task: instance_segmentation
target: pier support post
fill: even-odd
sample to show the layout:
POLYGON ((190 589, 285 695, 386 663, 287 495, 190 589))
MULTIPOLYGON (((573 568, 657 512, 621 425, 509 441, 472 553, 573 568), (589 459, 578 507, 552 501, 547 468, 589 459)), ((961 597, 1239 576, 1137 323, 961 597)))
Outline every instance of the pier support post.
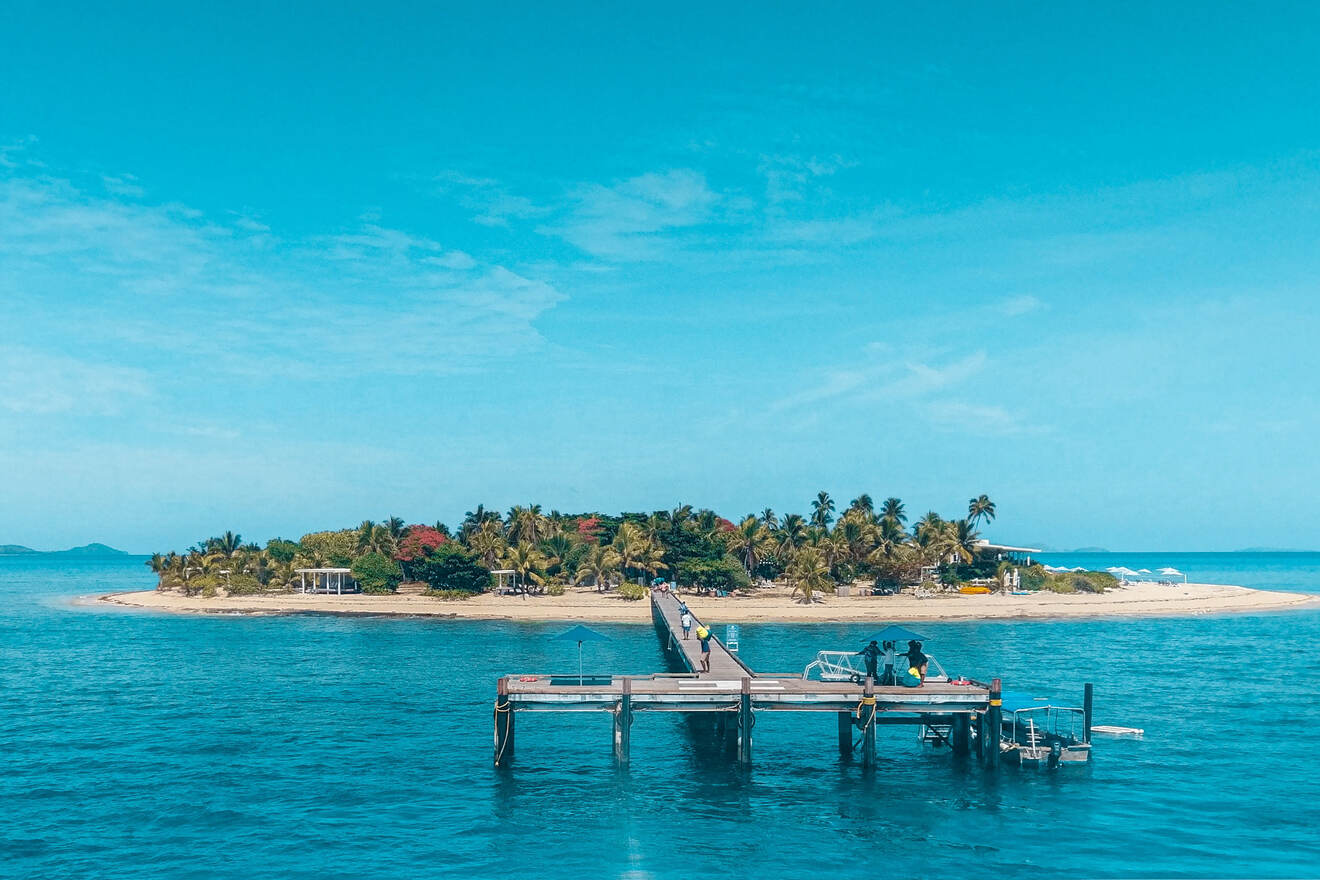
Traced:
POLYGON ((1000 742, 1002 726, 1002 688, 1001 679, 993 678, 989 693, 989 706, 983 728, 985 742, 983 754, 987 768, 998 768, 1000 756, 1000 742))
POLYGON ((960 713, 953 716, 951 727, 951 745, 953 754, 963 756, 968 755, 970 751, 970 732, 971 720, 968 714, 960 713))
POLYGON ((497 694, 494 712, 494 766, 499 767, 509 766, 514 754, 515 715, 508 694, 508 684, 506 676, 497 680, 497 694))
POLYGON ((837 717, 837 728, 839 753, 841 757, 851 759, 853 752, 853 742, 854 720, 851 712, 838 712, 837 717))
POLYGON ((752 680, 748 677, 742 677, 741 682, 741 688, 737 728, 737 760, 740 766, 746 767, 750 765, 752 752, 752 731, 754 722, 752 709, 750 685, 752 680))
POLYGON ((630 759, 630 733, 632 718, 631 695, 631 679, 625 677, 621 680, 622 692, 619 702, 615 708, 613 729, 614 735, 614 756, 617 767, 628 767, 630 759))
POLYGON ((1083 706, 1084 724, 1084 735, 1083 740, 1086 744, 1091 742, 1091 733, 1093 713, 1093 687, 1092 683, 1084 683, 1084 690, 1083 706))
POLYGON ((876 725, 876 703, 874 693, 874 679, 867 675, 864 686, 864 694, 859 711, 859 723, 862 728, 862 767, 869 768, 874 767, 876 760, 876 743, 875 739, 876 725))

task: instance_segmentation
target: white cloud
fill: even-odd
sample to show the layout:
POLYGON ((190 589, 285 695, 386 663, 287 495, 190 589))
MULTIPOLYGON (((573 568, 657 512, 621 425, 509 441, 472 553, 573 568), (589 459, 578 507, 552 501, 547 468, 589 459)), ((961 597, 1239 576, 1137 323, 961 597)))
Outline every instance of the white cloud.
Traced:
POLYGON ((1005 299, 997 305, 997 311, 1008 317, 1016 317, 1034 312, 1042 308, 1044 304, 1036 297, 1029 295, 1019 295, 1005 299))
POLYGON ((66 356, 46 354, 25 347, 0 345, 0 408, 19 414, 39 415, 74 411, 105 415, 116 414, 128 400, 146 399, 153 393, 145 371, 109 364, 92 362, 66 356))
MULTIPOLYGON (((94 346, 104 360, 133 365, 168 352, 205 362, 210 370, 325 377, 366 373, 439 374, 461 371, 541 345, 534 321, 563 298, 555 288, 427 237, 370 220, 336 234, 282 240, 239 215, 214 223, 186 206, 145 204, 87 193, 65 179, 11 176, 0 181, 0 290, 16 326, 31 338, 63 338, 71 345, 94 346)), ((12 408, 51 408, 11 377, 4 387, 12 408)), ((103 393, 129 393, 142 374, 102 372, 103 393)))
POLYGON ((704 175, 689 169, 677 169, 666 172, 643 174, 609 186, 593 184, 580 187, 572 196, 571 205, 564 217, 543 227, 541 231, 558 236, 587 253, 602 259, 621 261, 658 259, 668 251, 674 232, 712 222, 720 196, 709 188, 704 175))

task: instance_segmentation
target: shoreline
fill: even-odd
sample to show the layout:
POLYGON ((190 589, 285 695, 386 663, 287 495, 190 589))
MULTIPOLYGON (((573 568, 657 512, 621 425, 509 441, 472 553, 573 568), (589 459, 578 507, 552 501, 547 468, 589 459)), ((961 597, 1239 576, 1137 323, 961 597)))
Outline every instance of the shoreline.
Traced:
MULTIPOLYGON (((683 597, 700 617, 713 623, 813 623, 1092 619, 1112 617, 1191 617, 1209 614, 1233 614, 1320 607, 1320 595, 1209 584, 1180 584, 1171 587, 1152 584, 1132 584, 1101 594, 1034 593, 1027 596, 954 594, 920 599, 909 596, 831 596, 807 606, 782 593, 740 598, 683 597)), ((531 622, 651 623, 649 601, 627 601, 612 593, 600 594, 593 590, 527 598, 486 594, 463 600, 440 600, 419 595, 291 594, 204 598, 147 590, 82 597, 75 602, 175 614, 264 616, 310 614, 531 622)))

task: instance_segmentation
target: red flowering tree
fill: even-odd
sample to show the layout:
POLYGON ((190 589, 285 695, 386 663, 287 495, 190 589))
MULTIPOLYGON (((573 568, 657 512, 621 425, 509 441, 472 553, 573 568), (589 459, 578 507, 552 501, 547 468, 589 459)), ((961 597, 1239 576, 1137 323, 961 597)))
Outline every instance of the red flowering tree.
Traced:
POLYGON ((424 525, 411 525, 400 542, 395 556, 397 560, 408 562, 425 557, 430 550, 440 546, 448 541, 447 537, 432 527, 424 525))
POLYGON ((736 526, 729 520, 719 516, 716 521, 716 527, 719 532, 731 532, 736 530, 736 526))
POLYGON ((598 517, 592 516, 579 519, 577 523, 577 530, 578 534, 585 542, 593 544, 597 543, 599 535, 600 521, 598 517))

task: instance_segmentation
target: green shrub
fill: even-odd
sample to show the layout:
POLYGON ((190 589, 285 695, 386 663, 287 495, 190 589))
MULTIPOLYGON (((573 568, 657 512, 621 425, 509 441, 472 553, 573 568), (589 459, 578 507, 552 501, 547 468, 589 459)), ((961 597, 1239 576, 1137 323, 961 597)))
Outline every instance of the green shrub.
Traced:
POLYGON ((627 600, 635 601, 644 598, 647 594, 647 588, 641 585, 631 582, 625 582, 619 586, 617 592, 620 597, 627 600))
POLYGON ((462 600, 471 598, 475 594, 470 591, 454 589, 447 589, 439 590, 431 589, 424 592, 426 596, 442 600, 462 600))
POLYGON ((561 596, 565 594, 566 588, 562 582, 552 582, 546 586, 546 593, 551 596, 561 596))
POLYGON ((483 592, 491 588, 491 572, 481 565, 474 555, 465 550, 456 542, 447 542, 429 551, 424 558, 414 561, 411 565, 417 577, 428 584, 432 591, 458 591, 470 594, 483 592))
POLYGON ((258 578, 252 574, 243 573, 231 575, 224 589, 231 595, 250 595, 262 593, 267 591, 258 578))
POLYGON ((402 570, 397 562, 379 553, 373 552, 359 557, 353 561, 351 568, 352 575, 365 593, 377 594, 394 593, 402 579, 402 570))
POLYGON ((1049 573, 1044 570, 1043 566, 1033 565, 1019 570, 1021 589, 1034 591, 1044 589, 1050 579, 1049 573))
POLYGON ((725 556, 720 559, 693 559, 679 565, 678 573, 679 581, 704 589, 729 592, 736 589, 749 587, 751 581, 741 563, 729 556, 725 556))

